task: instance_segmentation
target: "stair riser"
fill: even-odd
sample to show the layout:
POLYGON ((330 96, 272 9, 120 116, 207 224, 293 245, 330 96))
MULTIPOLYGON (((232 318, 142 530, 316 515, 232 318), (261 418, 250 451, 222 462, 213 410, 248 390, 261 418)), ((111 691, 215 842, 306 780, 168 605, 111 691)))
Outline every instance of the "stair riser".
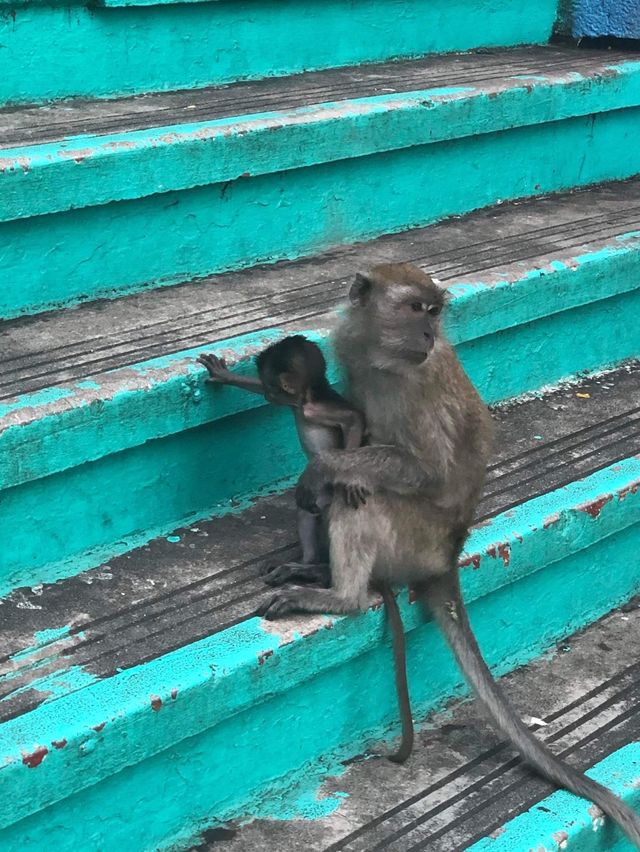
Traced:
MULTIPOLYGON (((124 393, 118 401, 100 411, 97 422, 90 406, 68 413, 68 428, 61 427, 65 417, 36 420, 32 428, 21 425, 5 432, 5 486, 0 514, 2 526, 15 531, 4 547, 0 577, 0 590, 52 580, 98 563, 131 546, 193 519, 231 510, 233 500, 242 502, 256 492, 281 487, 300 471, 303 460, 289 413, 262 405, 231 415, 233 405, 256 405, 258 398, 231 391, 216 396, 203 385, 202 370, 195 384, 177 380, 145 393, 124 393), (99 453, 106 454, 94 462, 81 463, 99 453), (262 449, 265 434, 269 436, 267 453, 262 449), (131 447, 130 440, 147 442, 131 447)), ((460 344, 459 351, 465 366, 485 398, 490 401, 533 390, 584 370, 592 370, 634 356, 640 349, 640 325, 620 320, 640 313, 640 288, 460 344)))
POLYGON ((0 523, 8 523, 19 517, 23 519, 10 543, 0 556, 0 594, 19 586, 57 579, 96 565, 185 523, 204 517, 245 508, 251 498, 291 485, 291 475, 302 469, 304 459, 294 434, 290 413, 263 405, 257 413, 252 411, 216 422, 214 427, 206 425, 162 438, 2 492, 0 523), (267 441, 254 439, 260 433, 267 441))
MULTIPOLYGON (((310 764, 322 756, 325 775, 339 774, 337 759, 357 753, 371 737, 379 738, 397 716, 392 685, 391 653, 383 633, 382 612, 363 616, 376 620, 377 646, 328 670, 314 673, 314 664, 309 659, 303 682, 232 717, 27 818, 0 833, 3 850, 15 852, 28 842, 38 849, 46 843, 62 852, 80 847, 87 850, 154 849, 183 838, 198 831, 207 820, 252 816, 294 815, 300 806, 299 790, 293 800, 282 792, 301 776, 318 783, 322 780, 321 770, 310 771, 310 764), (362 694, 373 698, 362 703, 362 694)), ((640 575, 635 557, 639 529, 637 525, 501 589, 469 607, 474 626, 489 661, 501 674, 538 656, 560 638, 589 623, 640 589, 640 575)), ((412 630, 409 639, 409 667, 413 702, 420 717, 461 690, 460 678, 434 627, 430 624, 412 630)), ((51 750, 40 767, 22 769, 20 801, 28 790, 37 802, 69 784, 70 745, 58 751, 51 750)), ((163 725, 175 726, 189 696, 179 694, 174 701, 167 700, 157 713, 150 706, 129 732, 127 749, 138 738, 156 743, 163 725)), ((110 762, 109 720, 104 732, 86 737, 96 745, 84 761, 90 777, 110 762)), ((256 679, 273 677, 280 661, 275 655, 256 668, 256 679)), ((307 790, 309 802, 316 791, 307 790)))
POLYGON ((533 11, 521 0, 485 0, 479 3, 468 0, 383 0, 345 5, 339 0, 313 0, 305 3, 275 0, 260 2, 226 0, 222 2, 163 4, 143 8, 109 9, 40 5, 0 4, 0 42, 4 46, 0 60, 0 103, 25 103, 75 96, 103 96, 196 87, 245 79, 288 75, 304 71, 487 46, 545 43, 551 34, 557 0, 541 0, 533 11))
POLYGON ((404 149, 139 199, 0 224, 0 256, 8 285, 0 297, 0 314, 6 317, 55 305, 64 305, 101 296, 111 296, 229 269, 248 267, 257 262, 308 255, 328 247, 406 229, 508 199, 534 195, 629 176, 640 173, 640 149, 635 145, 640 109, 633 108, 404 149))

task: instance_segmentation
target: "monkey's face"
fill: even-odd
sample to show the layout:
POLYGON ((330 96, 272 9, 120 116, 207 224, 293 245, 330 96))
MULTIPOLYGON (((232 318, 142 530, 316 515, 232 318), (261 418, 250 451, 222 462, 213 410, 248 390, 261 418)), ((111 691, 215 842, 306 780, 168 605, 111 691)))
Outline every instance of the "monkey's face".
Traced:
POLYGON ((363 312, 363 318, 368 330, 368 346, 372 361, 376 366, 389 369, 403 368, 421 365, 432 351, 440 332, 440 318, 446 294, 430 276, 410 264, 390 264, 376 267, 367 277, 358 275, 350 293, 351 301, 355 308, 363 312))

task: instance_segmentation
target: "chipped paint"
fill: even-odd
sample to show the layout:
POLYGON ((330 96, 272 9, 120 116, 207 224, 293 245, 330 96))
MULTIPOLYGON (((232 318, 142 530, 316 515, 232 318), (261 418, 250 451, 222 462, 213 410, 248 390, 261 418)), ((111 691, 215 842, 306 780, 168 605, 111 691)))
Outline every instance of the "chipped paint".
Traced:
POLYGON ((569 835, 567 831, 561 830, 553 833, 552 837, 554 841, 557 845, 558 849, 566 849, 568 845, 569 835))
POLYGON ((32 769, 40 766, 49 752, 47 748, 43 746, 39 746, 33 751, 29 753, 25 752, 22 753, 22 763, 29 768, 32 769))
MULTIPOLYGON (((498 555, 502 560, 505 567, 508 567, 510 562, 511 546, 509 542, 505 542, 498 545, 498 555)), ((522 536, 518 537, 522 541, 524 540, 522 536)))
POLYGON ((595 519, 599 517, 603 507, 613 499, 613 494, 607 494, 599 497, 586 503, 582 504, 578 507, 579 511, 582 511, 586 513, 591 517, 595 519))
POLYGON ((152 695, 150 701, 151 706, 154 711, 158 712, 161 708, 163 703, 161 698, 157 695, 152 695))

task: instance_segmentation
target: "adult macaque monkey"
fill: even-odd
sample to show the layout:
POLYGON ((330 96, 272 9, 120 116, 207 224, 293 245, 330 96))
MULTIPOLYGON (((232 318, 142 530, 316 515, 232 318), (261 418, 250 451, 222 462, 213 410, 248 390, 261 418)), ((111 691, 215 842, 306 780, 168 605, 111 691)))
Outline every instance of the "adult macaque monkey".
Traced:
MULTIPOLYGON (((308 459, 325 450, 347 450, 359 447, 363 439, 364 423, 362 415, 343 397, 331 388, 326 376, 326 362, 318 346, 300 334, 282 339, 267 348, 256 357, 258 378, 239 376, 228 369, 224 360, 212 354, 203 354, 197 360, 206 367, 212 383, 232 385, 263 395, 271 403, 290 406, 293 410, 300 443, 308 459)), ((317 494, 312 507, 298 507, 298 533, 302 549, 302 562, 292 562, 270 569, 264 576, 265 582, 275 585, 293 579, 309 580, 329 585, 330 577, 325 511, 334 497, 334 487, 329 487, 317 494)), ((393 642, 396 684, 402 727, 400 748, 389 758, 395 762, 404 762, 412 751, 414 732, 406 672, 406 653, 404 632, 397 602, 389 585, 381 582, 379 586, 389 617, 393 642)), ((358 506, 367 500, 363 492, 357 485, 344 487, 339 496, 346 505, 358 506)))
POLYGON ((294 587, 280 592, 263 610, 268 619, 294 611, 346 612, 367 607, 370 582, 408 583, 414 587, 439 624, 463 672, 499 729, 537 770, 551 781, 595 803, 616 822, 640 849, 640 817, 608 790, 560 760, 528 730, 508 703, 483 660, 470 625, 459 587, 458 560, 481 493, 490 446, 490 416, 441 331, 439 318, 446 295, 430 276, 408 263, 376 266, 368 275, 357 275, 350 292, 350 303, 336 336, 337 352, 348 373, 352 398, 366 419, 370 445, 353 450, 320 452, 310 461, 297 486, 298 504, 312 510, 318 495, 338 486, 357 489, 367 500, 356 508, 337 498, 329 507, 331 589, 294 587))

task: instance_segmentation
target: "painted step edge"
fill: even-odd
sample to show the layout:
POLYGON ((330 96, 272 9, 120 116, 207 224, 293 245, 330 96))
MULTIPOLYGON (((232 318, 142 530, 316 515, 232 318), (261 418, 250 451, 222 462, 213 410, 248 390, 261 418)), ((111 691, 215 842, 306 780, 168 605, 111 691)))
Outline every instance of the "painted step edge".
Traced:
MULTIPOLYGON (((384 617, 379 607, 355 617, 319 617, 270 623, 256 618, 132 669, 46 702, 25 716, 10 720, 0 726, 0 784, 12 794, 0 798, 0 827, 4 827, 105 778, 219 724, 237 714, 270 699, 383 645, 384 617)), ((611 541, 640 521, 640 458, 635 456, 502 514, 473 532, 462 562, 465 599, 474 602, 602 542, 611 541)), ((612 577, 607 558, 589 568, 589 582, 596 591, 583 595, 572 589, 571 601, 583 608, 578 612, 561 600, 558 613, 552 613, 558 595, 546 595, 546 619, 534 618, 535 626, 541 633, 534 644, 537 652, 560 636, 557 626, 549 636, 549 624, 559 617, 566 636, 634 594, 640 587, 640 565, 628 558, 612 577)), ((514 650, 517 640, 505 632, 506 647, 497 648, 494 628, 484 643, 489 660, 501 673, 531 658, 532 648, 514 650)), ((430 707, 457 691, 460 684, 450 661, 446 696, 432 692, 433 684, 415 683, 415 692, 427 691, 417 705, 430 707)), ((422 624, 421 612, 401 595, 405 629, 411 632, 422 624)), ((387 725, 395 719, 395 708, 389 703, 387 725)), ((574 574, 579 586, 582 571, 574 574)))
POLYGON ((0 150, 0 221, 7 221, 196 187, 410 147, 640 105, 640 60, 605 66, 590 76, 580 74, 507 77, 504 83, 483 86, 440 88, 329 103, 296 109, 101 136, 80 136, 59 142, 0 150))
MULTIPOLYGON (((595 806, 565 791, 559 790, 535 805, 528 811, 515 817, 487 838, 468 847, 469 852, 529 852, 533 850, 574 850, 578 852, 621 852, 632 849, 630 842, 624 838, 620 830, 602 818, 601 813, 595 806)), ((586 774, 609 788, 631 807, 640 810, 640 743, 633 742, 611 754, 588 770, 586 774)))
MULTIPOLYGON (((49 388, 0 405, 0 490, 50 475, 148 441, 265 406, 260 398, 233 388, 213 389, 206 383, 205 372, 194 360, 201 351, 214 351, 243 373, 253 372, 251 357, 270 342, 289 333, 286 329, 274 328, 257 333, 240 336, 94 376, 68 386, 49 388)), ((569 369, 550 344, 543 353, 536 344, 532 357, 521 362, 515 357, 513 340, 496 341, 491 363, 474 364, 478 343, 513 328, 529 335, 533 322, 582 307, 640 292, 640 232, 622 234, 600 250, 526 271, 519 280, 485 284, 479 281, 452 284, 447 331, 484 399, 490 403, 549 385, 584 370, 595 370, 637 355, 640 350, 640 339, 625 342, 614 324, 599 323, 601 341, 609 334, 612 348, 604 364, 597 354, 590 362, 581 347, 569 369)), ((326 326, 304 332, 321 345, 328 359, 330 380, 339 380, 338 366, 329 345, 332 319, 328 316, 326 326)))

